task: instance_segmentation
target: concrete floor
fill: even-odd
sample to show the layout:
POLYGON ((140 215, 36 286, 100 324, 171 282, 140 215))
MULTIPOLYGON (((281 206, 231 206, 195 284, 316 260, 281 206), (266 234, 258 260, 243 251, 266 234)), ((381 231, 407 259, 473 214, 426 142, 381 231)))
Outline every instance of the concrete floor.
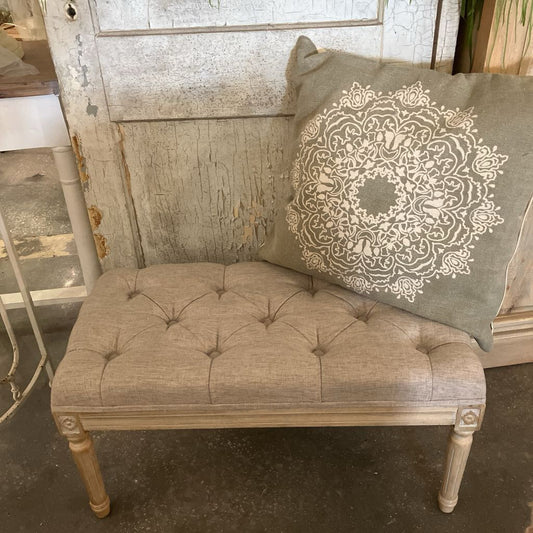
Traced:
MULTIPOLYGON (((58 435, 49 412, 49 388, 43 375, 34 393, 9 422, 0 427, 0 532, 114 532, 246 532, 332 532, 523 533, 530 521, 528 502, 533 501, 533 364, 487 370, 488 408, 482 430, 476 435, 457 507, 452 515, 443 515, 437 508, 436 497, 441 479, 448 427, 214 430, 94 433, 94 439, 112 505, 112 514, 102 522, 93 517, 65 440, 58 435)), ((49 154, 41 153, 27 160, 25 154, 10 155, 8 170, 4 153, 0 155, 0 201, 16 228, 16 236, 37 236, 70 231, 49 154)), ((81 282, 76 256, 24 259, 23 266, 33 288, 81 282)), ((61 359, 78 306, 59 306, 40 310, 49 352, 55 364, 61 359)), ((18 315, 17 322, 22 355, 21 380, 28 379, 36 364, 36 350, 23 316, 18 315)), ((13 285, 4 260, 0 260, 0 292, 9 292, 13 285)), ((0 375, 7 363, 9 344, 0 328, 0 375)), ((0 388, 0 410, 8 399, 5 388, 0 388)))
POLYGON ((51 151, 47 149, 28 150, 0 153, 0 196, 2 208, 7 221, 15 237, 51 235, 70 233, 70 224, 51 151))
MULTIPOLYGON (((75 246, 48 250, 48 257, 42 250, 42 237, 60 237, 71 234, 70 223, 52 154, 50 148, 0 153, 0 205, 13 239, 18 242, 17 249, 21 259, 21 269, 30 290, 45 289, 81 285, 83 281, 75 246)), ((80 305, 61 305, 45 310, 37 308, 37 314, 43 327, 48 330, 69 327, 75 318, 80 305)), ((10 264, 0 245, 0 293, 19 292, 10 264)), ((9 315, 18 332, 25 333, 31 330, 24 310, 15 310, 9 315)), ((0 322, 0 335, 4 330, 0 322)))

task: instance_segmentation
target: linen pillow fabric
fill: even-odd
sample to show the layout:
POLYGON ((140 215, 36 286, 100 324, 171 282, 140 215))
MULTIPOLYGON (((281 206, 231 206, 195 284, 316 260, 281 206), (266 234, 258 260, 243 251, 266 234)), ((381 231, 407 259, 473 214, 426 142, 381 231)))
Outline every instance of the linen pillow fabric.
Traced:
POLYGON ((345 53, 319 52, 310 40, 301 36, 295 48, 295 65, 291 77, 297 91, 294 149, 291 177, 294 194, 284 210, 280 210, 273 230, 258 253, 262 259, 332 281, 369 297, 471 333, 485 351, 492 346, 492 321, 499 309, 505 289, 507 266, 516 248, 520 229, 533 189, 533 78, 486 74, 450 75, 429 70, 382 63, 345 53))

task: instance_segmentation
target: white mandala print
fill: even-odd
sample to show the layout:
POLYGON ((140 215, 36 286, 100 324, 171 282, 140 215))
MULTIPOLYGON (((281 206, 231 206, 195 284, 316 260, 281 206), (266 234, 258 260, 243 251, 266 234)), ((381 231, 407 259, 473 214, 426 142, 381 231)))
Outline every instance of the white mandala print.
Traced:
POLYGON ((311 120, 302 131, 297 156, 290 174, 295 193, 293 201, 288 205, 286 219, 300 246, 303 259, 308 268, 336 276, 347 286, 361 292, 388 291, 411 302, 433 278, 470 273, 471 252, 479 237, 504 221, 494 203, 492 190, 507 156, 499 154, 496 147, 489 148, 475 135, 473 110, 446 109, 430 101, 429 92, 418 82, 386 95, 355 83, 349 91, 344 91, 340 101, 311 120))

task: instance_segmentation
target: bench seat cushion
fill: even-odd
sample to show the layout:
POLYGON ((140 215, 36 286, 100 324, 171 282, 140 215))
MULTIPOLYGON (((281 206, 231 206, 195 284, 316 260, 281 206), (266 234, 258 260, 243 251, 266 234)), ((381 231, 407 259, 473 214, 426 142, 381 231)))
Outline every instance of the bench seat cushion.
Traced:
POLYGON ((263 261, 226 266, 207 263, 152 266, 143 270, 119 269, 104 274, 82 307, 64 358, 57 371, 52 387, 52 405, 55 410, 68 408, 91 409, 157 406, 178 406, 184 409, 220 405, 256 406, 274 404, 346 404, 366 402, 484 402, 485 383, 483 370, 466 333, 371 300, 332 284, 263 261))

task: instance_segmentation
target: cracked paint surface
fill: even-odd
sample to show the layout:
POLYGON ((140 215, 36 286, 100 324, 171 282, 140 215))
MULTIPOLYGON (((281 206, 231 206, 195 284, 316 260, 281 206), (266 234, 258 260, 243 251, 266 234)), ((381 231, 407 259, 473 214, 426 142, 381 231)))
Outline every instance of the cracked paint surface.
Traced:
MULTIPOLYGON (((303 4, 267 0, 265 5, 278 6, 273 11, 242 0, 222 3, 221 9, 200 9, 200 17, 186 18, 199 8, 196 0, 183 0, 179 9, 162 0, 150 0, 150 10, 145 0, 131 0, 126 11, 122 0, 92 3, 76 4, 77 20, 66 23, 62 3, 49 3, 46 24, 60 82, 65 110, 87 203, 106 215, 98 222, 99 257, 105 255, 104 268, 203 259, 227 263, 252 258, 274 218, 277 206, 287 193, 289 185, 285 175, 289 154, 288 116, 292 111, 294 90, 286 86, 287 59, 299 33, 306 32, 320 47, 342 49, 372 57, 391 56, 394 60, 429 63, 434 32, 436 0, 413 2, 389 0, 382 25, 377 19, 385 0, 363 0, 315 1, 303 4), (303 29, 293 27, 224 31, 233 24, 291 24, 300 22, 311 23, 303 29), (112 29, 149 30, 150 35, 105 35, 112 29), (366 21, 363 25, 330 26, 341 20, 366 21), (157 32, 159 22, 168 25, 172 19, 172 33, 157 32), (179 28, 189 28, 197 24, 205 30, 179 33, 179 28), (98 35, 92 21, 95 13, 99 23, 98 35)), ((444 33, 452 35, 453 28, 448 24, 444 33)))

